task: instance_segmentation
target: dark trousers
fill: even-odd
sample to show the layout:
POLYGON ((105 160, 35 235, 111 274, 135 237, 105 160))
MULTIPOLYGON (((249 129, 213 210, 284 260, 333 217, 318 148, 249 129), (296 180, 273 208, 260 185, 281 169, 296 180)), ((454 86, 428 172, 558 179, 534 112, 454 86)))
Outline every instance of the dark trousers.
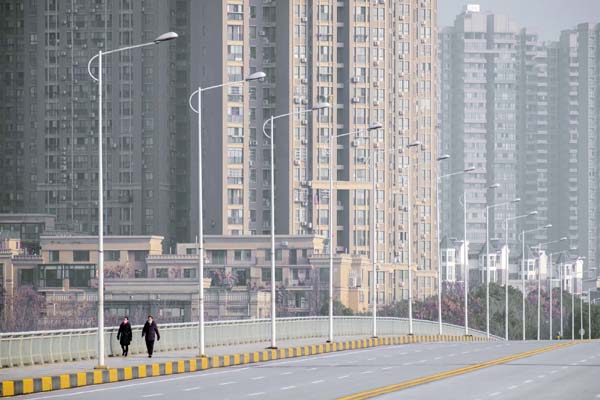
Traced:
POLYGON ((148 341, 150 340, 146 340, 146 344, 148 355, 152 355, 153 353, 154 344, 154 340, 148 341))
POLYGON ((123 355, 127 355, 128 353, 128 349, 129 345, 121 345, 123 353, 123 355))

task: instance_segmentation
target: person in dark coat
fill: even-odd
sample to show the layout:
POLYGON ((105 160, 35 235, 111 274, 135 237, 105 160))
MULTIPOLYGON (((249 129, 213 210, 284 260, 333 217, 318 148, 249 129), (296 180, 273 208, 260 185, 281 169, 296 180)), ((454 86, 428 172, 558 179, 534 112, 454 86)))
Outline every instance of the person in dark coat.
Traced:
POLYGON ((125 316, 122 323, 120 324, 119 329, 117 335, 117 340, 119 340, 123 352, 122 355, 126 357, 128 354, 128 348, 132 340, 132 329, 127 316, 125 316))
POLYGON ((151 315, 149 315, 147 320, 142 330, 142 337, 145 337, 146 345, 149 358, 153 357, 152 356, 154 345, 155 340, 158 341, 160 340, 160 335, 156 323, 151 315))

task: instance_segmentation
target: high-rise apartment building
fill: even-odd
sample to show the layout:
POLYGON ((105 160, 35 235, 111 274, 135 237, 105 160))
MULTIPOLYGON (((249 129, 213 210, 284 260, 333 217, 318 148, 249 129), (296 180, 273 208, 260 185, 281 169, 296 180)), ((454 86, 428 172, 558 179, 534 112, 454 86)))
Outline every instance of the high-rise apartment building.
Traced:
MULTIPOLYGON (((151 41, 161 33, 176 29, 181 36, 178 41, 115 54, 104 57, 104 91, 105 233, 124 235, 154 233, 166 236, 168 245, 187 238, 186 180, 187 168, 185 157, 189 153, 187 141, 189 133, 187 115, 179 112, 188 106, 180 92, 181 86, 188 92, 187 61, 189 3, 185 1, 162 2, 122 0, 109 2, 105 0, 47 0, 30 2, 10 1, 3 4, 2 40, 9 57, 1 57, 6 64, 5 77, 8 90, 2 92, 3 119, 0 134, 2 154, 0 211, 43 212, 57 216, 57 229, 91 233, 97 233, 98 135, 98 85, 88 76, 87 61, 98 52, 151 41)), ((95 62, 91 70, 97 75, 98 69, 95 62)))
MULTIPOLYGON (((233 80, 227 74, 235 69, 238 78, 256 71, 265 71, 266 79, 243 89, 243 99, 248 102, 249 115, 241 117, 238 126, 232 121, 220 121, 238 115, 235 106, 227 97, 229 88, 204 99, 208 141, 205 162, 212 167, 204 176, 243 176, 243 204, 231 204, 224 189, 218 194, 207 194, 205 228, 219 234, 266 234, 270 232, 270 214, 275 211, 276 233, 302 235, 315 233, 327 236, 329 232, 329 196, 333 205, 334 245, 338 252, 371 255, 371 236, 377 228, 377 258, 380 265, 380 283, 398 287, 398 298, 406 298, 407 230, 407 177, 409 161, 412 168, 412 267, 419 271, 415 280, 418 295, 433 294, 436 288, 437 248, 435 234, 435 187, 437 144, 435 127, 437 118, 436 91, 436 0, 359 1, 337 2, 329 0, 310 1, 298 0, 282 1, 228 0, 217 6, 207 4, 197 5, 201 16, 197 29, 202 45, 195 48, 201 84, 205 85, 233 80), (269 141, 263 136, 262 125, 270 116, 301 111, 321 102, 330 102, 331 109, 278 119, 274 127, 275 153, 275 205, 270 204, 270 174, 269 141), (230 129, 234 126, 244 127, 243 142, 231 143, 230 129), (374 122, 382 123, 384 128, 367 135, 366 130, 374 122), (241 218, 240 224, 232 226, 229 218, 235 210, 241 218), (418 139, 423 147, 407 151, 406 145, 418 139), (363 130, 362 134, 333 139, 334 135, 363 130), (224 159, 233 152, 239 155, 237 164, 224 159), (376 224, 370 216, 374 203, 378 207, 376 224), (333 194, 327 192, 330 175, 335 181, 333 194), (376 173, 371 168, 371 157, 375 157, 376 173), (377 182, 376 194, 372 195, 373 178, 377 182), (334 153, 330 153, 331 140, 335 140, 334 153)), ((208 190, 219 191, 221 186, 207 186, 208 190)))
MULTIPOLYGON (((442 187, 450 193, 443 205, 446 226, 443 232, 451 237, 463 238, 463 209, 461 201, 465 192, 467 207, 467 240, 475 246, 484 245, 486 238, 486 205, 507 202, 517 197, 516 160, 516 115, 517 29, 515 24, 510 18, 500 15, 486 15, 480 12, 479 6, 471 4, 456 19, 453 27, 445 29, 440 36, 441 42, 443 67, 449 73, 442 73, 442 79, 448 79, 441 83, 440 95, 449 105, 442 105, 440 116, 441 148, 452 156, 446 170, 457 171, 474 167, 474 172, 455 176, 442 187), (493 185, 498 185, 497 189, 488 189, 493 185)), ((504 241, 506 219, 515 215, 516 207, 510 205, 491 208, 489 215, 489 237, 504 241)), ((508 244, 514 244, 517 237, 514 220, 508 223, 508 244)))
POLYGON ((584 279, 595 279, 598 275, 598 247, 599 243, 598 228, 598 198, 600 181, 598 176, 599 158, 598 136, 600 132, 599 122, 600 38, 600 24, 594 25, 586 23, 578 25, 575 29, 562 31, 558 45, 558 92, 556 96, 557 102, 558 130, 555 139, 553 151, 558 156, 558 161, 555 165, 555 179, 553 183, 556 200, 553 230, 557 236, 568 236, 571 245, 578 248, 577 254, 585 258, 583 270, 584 279))
MULTIPOLYGON (((520 216, 537 210, 536 218, 525 218, 521 220, 520 229, 529 230, 552 223, 550 209, 551 196, 550 185, 552 163, 557 162, 550 148, 551 142, 551 119, 556 117, 551 114, 555 98, 552 94, 551 79, 556 79, 556 71, 549 65, 554 58, 549 54, 550 50, 548 46, 540 41, 537 34, 521 29, 517 39, 517 99, 516 104, 517 142, 516 153, 518 160, 518 178, 517 191, 521 200, 518 207, 520 216)), ((542 243, 550 241, 547 229, 542 229, 529 233, 531 243, 542 243)))

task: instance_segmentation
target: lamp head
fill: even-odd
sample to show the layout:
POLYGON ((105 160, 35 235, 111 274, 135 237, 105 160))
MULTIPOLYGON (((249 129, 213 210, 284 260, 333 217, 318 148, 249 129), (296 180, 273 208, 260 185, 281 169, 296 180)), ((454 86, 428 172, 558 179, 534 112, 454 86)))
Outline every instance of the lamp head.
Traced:
POLYGON ((552 226, 552 224, 547 224, 549 225, 546 225, 542 228, 551 228, 552 226))
POLYGON ((373 122, 368 128, 368 130, 374 130, 381 129, 383 126, 384 125, 379 122, 373 122))
POLYGON ((516 198, 511 201, 512 203, 516 203, 520 202, 521 199, 520 198, 516 198))
POLYGON ((558 240, 561 241, 565 241, 569 239, 566 237, 562 237, 558 240))
POLYGON ((437 161, 440 161, 448 159, 451 157, 449 154, 444 154, 440 156, 437 159, 437 161))
POLYGON ((491 185, 487 188, 490 189, 495 189, 500 187, 500 184, 496 183, 491 185))
POLYGON ((156 44, 166 41, 173 40, 177 38, 178 38, 178 34, 174 32, 168 32, 163 34, 162 34, 155 38, 153 42, 156 44))
POLYGON ((261 71, 260 72, 256 72, 252 74, 245 78, 245 81, 250 81, 262 79, 266 77, 266 73, 265 73, 261 71))
POLYGON ((312 110, 318 110, 322 109, 329 108, 331 107, 330 103, 326 102, 321 102, 323 103, 317 103, 314 107, 313 105, 312 110))
POLYGON ((538 214, 538 213, 537 209, 536 211, 532 211, 526 215, 530 216, 534 216, 538 214))
POLYGON ((416 141, 414 142, 410 143, 407 145, 407 149, 408 148, 419 146, 422 144, 420 141, 416 141))
POLYGON ((463 172, 466 173, 472 172, 476 170, 476 168, 474 167, 471 167, 464 169, 463 172))

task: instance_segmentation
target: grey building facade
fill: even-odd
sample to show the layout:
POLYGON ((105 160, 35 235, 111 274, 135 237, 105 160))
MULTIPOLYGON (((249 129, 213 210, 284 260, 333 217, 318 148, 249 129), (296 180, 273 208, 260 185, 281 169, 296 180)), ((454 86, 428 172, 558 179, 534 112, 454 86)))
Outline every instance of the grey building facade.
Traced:
MULTIPOLYGON (((189 4, 185 1, 154 2, 87 0, 47 0, 33 2, 9 1, 2 5, 9 11, 1 14, 7 21, 0 29, 11 61, 6 77, 9 90, 2 93, 5 117, 0 132, 2 154, 0 210, 6 212, 41 212, 57 215, 56 229, 93 234, 97 232, 98 136, 98 85, 88 76, 87 65, 89 59, 98 52, 150 41, 160 34, 175 29, 182 37, 177 41, 104 57, 104 86, 105 234, 127 235, 153 232, 166 236, 167 243, 187 239, 187 196, 183 195, 188 187, 180 177, 187 172, 187 116, 178 114, 184 103, 178 98, 180 86, 188 87, 186 68, 189 4)), ((91 69, 97 75, 97 63, 91 69)))

